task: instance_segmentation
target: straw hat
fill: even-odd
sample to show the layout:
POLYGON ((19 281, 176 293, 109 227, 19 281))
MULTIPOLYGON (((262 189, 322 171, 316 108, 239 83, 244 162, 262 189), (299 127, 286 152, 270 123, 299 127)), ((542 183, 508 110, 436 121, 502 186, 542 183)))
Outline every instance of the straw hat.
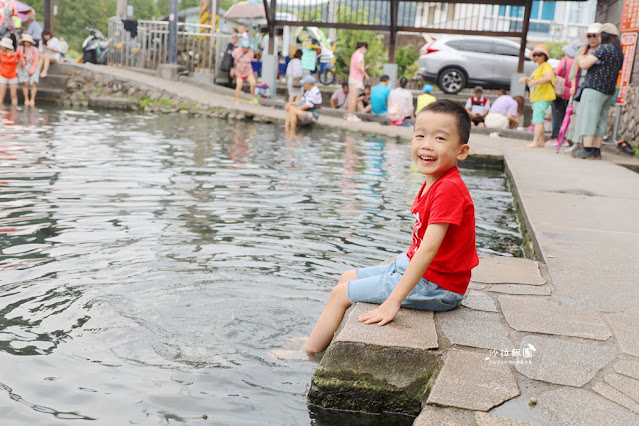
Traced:
POLYGON ((10 38, 6 37, 5 37, 0 40, 0 47, 3 47, 12 50, 14 50, 13 42, 10 38))
POLYGON ((611 23, 605 23, 601 25, 601 30, 600 32, 618 36, 620 35, 618 28, 613 24, 611 23))
POLYGON ((23 43, 28 42, 32 44, 35 44, 35 42, 31 34, 25 33, 23 33, 20 40, 20 43, 23 43))
POLYGON ((543 44, 537 44, 533 49, 531 53, 531 56, 536 53, 540 53, 545 54, 547 59, 550 58, 549 52, 547 47, 543 44))

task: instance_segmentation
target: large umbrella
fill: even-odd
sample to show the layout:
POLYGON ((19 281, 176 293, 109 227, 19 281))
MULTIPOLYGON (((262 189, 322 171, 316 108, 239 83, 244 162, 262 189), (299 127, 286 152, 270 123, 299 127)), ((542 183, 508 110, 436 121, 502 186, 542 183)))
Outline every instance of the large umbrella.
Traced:
POLYGON ((253 0, 238 2, 230 7, 225 14, 223 18, 230 18, 239 19, 244 18, 248 19, 263 18, 265 17, 264 3, 253 0))

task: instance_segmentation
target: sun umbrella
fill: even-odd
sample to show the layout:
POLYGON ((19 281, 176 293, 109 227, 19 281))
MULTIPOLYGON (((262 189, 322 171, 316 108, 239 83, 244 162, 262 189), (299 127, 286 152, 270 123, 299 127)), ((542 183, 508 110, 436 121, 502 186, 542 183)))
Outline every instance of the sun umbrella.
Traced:
POLYGON ((571 101, 566 110, 566 112, 560 128, 559 135, 557 139, 557 150, 560 150, 565 138, 568 129, 570 124, 571 119, 571 115, 573 114, 574 109, 573 105, 571 101))
POLYGON ((244 18, 248 19, 263 18, 265 17, 264 3, 252 0, 248 0, 250 1, 239 2, 231 6, 227 11, 224 16, 226 18, 232 18, 239 19, 244 18))
POLYGON ((31 6, 28 5, 16 0, 14 0, 14 3, 19 13, 27 13, 32 10, 31 6))

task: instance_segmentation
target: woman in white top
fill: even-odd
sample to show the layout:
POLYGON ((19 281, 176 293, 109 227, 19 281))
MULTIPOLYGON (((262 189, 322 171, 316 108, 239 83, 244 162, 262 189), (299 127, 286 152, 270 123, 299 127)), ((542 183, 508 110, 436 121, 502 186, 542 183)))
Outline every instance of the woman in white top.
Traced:
POLYGON ((295 53, 293 58, 290 60, 286 70, 286 76, 289 98, 289 102, 293 102, 294 99, 302 95, 303 88, 301 84, 297 87, 293 87, 293 81, 297 78, 298 82, 302 75, 302 67, 301 58, 303 53, 301 49, 297 49, 295 53))
POLYGON ((61 46, 58 38, 54 37, 50 31, 44 31, 42 34, 42 42, 40 47, 41 51, 40 59, 42 71, 41 70, 40 77, 42 78, 46 77, 50 64, 59 62, 61 57, 61 46))

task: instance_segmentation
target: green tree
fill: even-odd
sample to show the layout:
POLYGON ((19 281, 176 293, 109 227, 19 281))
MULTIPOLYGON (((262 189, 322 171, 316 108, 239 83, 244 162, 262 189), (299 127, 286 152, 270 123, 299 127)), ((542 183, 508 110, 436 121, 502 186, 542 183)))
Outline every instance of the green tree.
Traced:
POLYGON ((416 50, 409 46, 399 46, 396 51, 395 61, 398 66, 398 73, 400 78, 403 77, 410 79, 413 77, 418 68, 417 60, 419 59, 419 54, 416 50))
MULTIPOLYGON (((368 42, 368 50, 366 56, 366 65, 369 66, 367 73, 371 76, 379 76, 382 72, 382 65, 388 61, 388 54, 384 46, 382 34, 377 34, 372 31, 364 30, 338 30, 336 46, 336 73, 343 77, 348 75, 350 67, 350 59, 355 49, 358 42, 368 42)), ((356 11, 346 8, 341 8, 339 17, 343 22, 352 23, 359 23, 374 24, 379 21, 369 21, 369 11, 365 7, 356 11)))
POLYGON ((155 0, 128 0, 128 5, 133 6, 134 10, 134 17, 139 20, 149 20, 155 17, 159 17, 160 14, 155 0))
POLYGON ((380 76, 382 73, 382 65, 388 61, 388 55, 383 42, 383 35, 374 33, 373 31, 361 30, 339 30, 338 33, 336 47, 336 71, 338 75, 343 77, 348 76, 350 68, 350 59, 356 48, 358 42, 368 42, 368 50, 365 59, 366 66, 369 66, 367 73, 371 76, 380 76))

